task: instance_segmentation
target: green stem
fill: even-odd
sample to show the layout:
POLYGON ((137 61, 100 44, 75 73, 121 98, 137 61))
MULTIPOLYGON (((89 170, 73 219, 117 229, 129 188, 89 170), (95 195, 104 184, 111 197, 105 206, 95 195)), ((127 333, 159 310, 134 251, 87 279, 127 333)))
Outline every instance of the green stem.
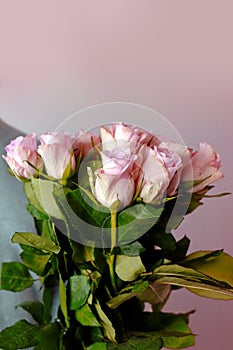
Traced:
POLYGON ((111 210, 111 244, 110 255, 108 260, 111 282, 115 295, 117 292, 117 290, 115 278, 115 256, 113 253, 113 251, 117 244, 117 214, 115 210, 111 210))
POLYGON ((114 248, 115 246, 116 248, 117 242, 117 213, 115 211, 111 211, 111 250, 110 252, 111 254, 114 248))

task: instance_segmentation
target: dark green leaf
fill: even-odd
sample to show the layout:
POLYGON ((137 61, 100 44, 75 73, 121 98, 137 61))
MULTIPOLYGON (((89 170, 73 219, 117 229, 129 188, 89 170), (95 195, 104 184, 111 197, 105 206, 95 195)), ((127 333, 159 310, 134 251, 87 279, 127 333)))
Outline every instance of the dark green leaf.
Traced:
POLYGON ((146 336, 152 335, 156 335, 162 338, 165 347, 172 348, 185 348, 194 345, 194 337, 189 328, 187 324, 187 315, 178 314, 178 315, 166 313, 156 312, 143 312, 140 316, 140 322, 139 326, 140 328, 140 332, 146 336))
POLYGON ((142 204, 144 203, 140 203, 129 207, 121 211, 118 215, 118 241, 121 246, 128 244, 136 240, 144 234, 156 223, 160 216, 164 208, 158 207, 158 208, 148 205, 142 204))
POLYGON ((163 345, 163 341, 162 341, 161 337, 155 334, 139 333, 136 336, 136 332, 135 335, 130 338, 127 342, 120 344, 109 344, 108 347, 109 350, 142 350, 149 349, 158 350, 162 349, 163 345))
POLYGON ((44 313, 43 315, 44 323, 49 323, 51 319, 51 313, 52 301, 52 297, 51 290, 49 288, 45 288, 43 294, 43 299, 44 309, 43 307, 44 313))
POLYGON ((79 309, 75 311, 75 316, 77 320, 81 325, 86 326, 97 327, 101 327, 100 323, 97 320, 95 316, 91 310, 88 304, 86 304, 79 309))
POLYGON ((60 304, 61 310, 63 314, 65 321, 67 327, 69 328, 69 317, 68 312, 67 299, 66 288, 65 284, 62 279, 60 275, 59 276, 59 290, 60 304))
POLYGON ((165 322, 167 322, 167 324, 165 328, 158 332, 158 333, 161 337, 163 339, 164 345, 165 347, 173 349, 177 349, 186 348, 190 346, 193 346, 195 343, 194 335, 192 334, 183 317, 179 315, 166 314, 162 314, 165 318, 165 322))
POLYGON ((132 243, 127 245, 121 246, 120 249, 122 255, 133 256, 137 256, 141 254, 141 253, 145 251, 145 248, 138 242, 136 241, 132 243))
POLYGON ((178 262, 184 259, 187 253, 190 243, 189 237, 185 236, 184 237, 177 242, 176 241, 176 246, 175 250, 176 251, 170 252, 167 254, 165 254, 168 259, 173 261, 174 262, 178 262))
POLYGON ((42 236, 42 237, 52 241, 56 244, 58 243, 57 239, 54 224, 50 221, 52 220, 38 220, 34 219, 35 223, 36 229, 39 235, 42 236))
POLYGON ((92 225, 99 227, 105 227, 105 223, 106 219, 110 216, 110 211, 106 208, 103 210, 102 206, 95 202, 91 200, 89 196, 80 188, 67 193, 67 197, 68 203, 77 215, 80 218, 86 222, 92 225))
POLYGON ((70 278, 70 309, 72 310, 76 310, 82 307, 85 303, 90 293, 91 288, 90 284, 90 280, 88 276, 80 275, 75 275, 70 278))
POLYGON ((17 262, 13 262, 5 263, 7 262, 3 263, 2 264, 2 265, 0 277, 1 282, 0 289, 5 290, 7 290, 15 292, 19 292, 25 289, 30 287, 33 283, 33 280, 31 276, 28 271, 27 267, 21 263, 17 262))
POLYGON ((20 307, 26 311, 31 314, 32 317, 37 323, 42 324, 44 324, 43 323, 44 305, 40 302, 36 301, 26 301, 16 306, 19 307, 20 307))
POLYGON ((164 249, 163 250, 165 254, 173 252, 176 250, 176 243, 175 239, 171 233, 159 232, 154 231, 156 232, 152 233, 154 234, 150 233, 150 237, 153 239, 153 243, 162 249, 164 249))
POLYGON ((46 350, 44 349, 53 350, 58 350, 59 348, 59 343, 60 331, 58 326, 56 323, 52 323, 45 326, 41 329, 41 336, 40 343, 34 347, 34 350, 46 350))
POLYGON ((60 250, 60 247, 50 240, 42 237, 30 232, 17 232, 13 235, 12 240, 12 242, 15 243, 23 244, 34 247, 38 249, 41 249, 47 252, 58 254, 60 250))
POLYGON ((27 206, 27 210, 32 216, 38 220, 44 220, 49 219, 49 216, 44 212, 39 210, 30 203, 27 206))
POLYGON ((99 343, 95 343, 88 347, 87 350, 107 350, 108 348, 107 349, 107 344, 102 342, 97 342, 99 343))
POLYGON ((77 242, 71 241, 70 241, 73 253, 72 256, 72 260, 76 263, 81 264, 79 263, 84 263, 89 261, 93 261, 94 259, 94 248, 90 246, 83 245, 77 242))
POLYGON ((41 332, 37 327, 31 324, 24 320, 20 320, 12 326, 5 329, 0 333, 0 347, 5 350, 12 350, 25 349, 35 345, 39 343, 40 342, 41 332))
POLYGON ((26 253, 28 254, 35 255, 46 255, 44 256, 48 255, 48 253, 43 251, 40 249, 34 248, 34 247, 23 244, 20 244, 21 249, 26 253))

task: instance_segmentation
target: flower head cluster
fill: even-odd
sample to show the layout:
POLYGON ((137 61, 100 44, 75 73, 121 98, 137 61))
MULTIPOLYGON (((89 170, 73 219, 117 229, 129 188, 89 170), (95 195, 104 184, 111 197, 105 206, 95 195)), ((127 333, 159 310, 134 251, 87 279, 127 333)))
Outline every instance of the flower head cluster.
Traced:
POLYGON ((130 204, 134 197, 139 197, 144 203, 154 203, 168 196, 174 196, 177 192, 180 182, 187 181, 194 183, 191 192, 200 192, 208 185, 223 177, 220 167, 220 159, 211 146, 205 143, 200 143, 200 149, 194 152, 184 145, 171 142, 164 141, 151 133, 133 126, 121 123, 117 123, 100 127, 100 136, 80 131, 73 137, 68 133, 62 131, 58 132, 51 132, 41 135, 39 145, 37 145, 37 138, 35 134, 29 134, 24 137, 19 137, 12 141, 5 149, 7 154, 3 156, 14 174, 21 179, 29 179, 42 171, 52 178, 60 180, 75 175, 80 163, 89 152, 98 147, 100 151, 102 166, 94 171, 91 167, 86 167, 92 192, 103 206, 110 207, 116 201, 120 202, 120 207, 124 207, 130 204))

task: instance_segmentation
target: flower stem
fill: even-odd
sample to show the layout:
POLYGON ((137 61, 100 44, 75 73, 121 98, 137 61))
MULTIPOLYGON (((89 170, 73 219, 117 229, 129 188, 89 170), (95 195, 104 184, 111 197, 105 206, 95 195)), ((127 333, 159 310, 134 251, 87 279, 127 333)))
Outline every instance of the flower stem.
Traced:
POLYGON ((117 290, 115 278, 115 255, 113 252, 114 248, 116 247, 117 241, 117 213, 115 210, 111 210, 111 244, 110 255, 108 260, 110 276, 111 280, 112 288, 113 286, 114 293, 117 293, 117 290))

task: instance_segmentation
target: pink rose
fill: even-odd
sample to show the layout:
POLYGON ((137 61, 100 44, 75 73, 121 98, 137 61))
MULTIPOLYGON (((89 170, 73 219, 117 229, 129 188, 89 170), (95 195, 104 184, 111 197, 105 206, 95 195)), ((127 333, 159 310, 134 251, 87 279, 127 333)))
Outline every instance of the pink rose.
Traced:
POLYGON ((182 181, 201 181, 200 183, 194 184, 194 187, 192 188, 192 192, 199 192, 207 186, 220 179, 224 177, 220 170, 221 164, 219 155, 215 153, 213 147, 206 143, 200 143, 200 149, 197 151, 192 153, 191 160, 183 170, 182 175, 182 181))
POLYGON ((89 150, 90 151, 94 148, 92 147, 98 146, 100 143, 100 137, 96 135, 89 133, 83 132, 85 131, 80 130, 75 136, 72 140, 73 142, 73 146, 75 154, 75 155, 77 158, 80 154, 82 159, 83 158, 88 154, 89 150))
POLYGON ((125 124, 121 123, 117 123, 111 125, 107 127, 101 127, 100 132, 101 130, 101 135, 103 150, 107 150, 110 151, 116 148, 122 148, 129 147, 133 153, 142 146, 140 145, 144 144, 152 146, 156 145, 158 142, 158 138, 146 131, 142 129, 137 128, 132 125, 125 124))
POLYGON ((164 162, 156 147, 153 149, 144 145, 140 149, 138 153, 138 158, 136 164, 139 171, 139 175, 137 179, 137 191, 140 190, 139 195, 145 203, 152 203, 157 201, 161 199, 166 195, 166 191, 169 183, 169 173, 165 166, 164 162))
POLYGON ((126 148, 130 147, 130 148, 132 152, 139 138, 139 137, 136 133, 135 135, 135 130, 133 126, 121 123, 116 123, 118 124, 113 124, 107 127, 101 127, 100 130, 102 143, 102 147, 103 151, 112 151, 113 149, 120 148, 126 148))
POLYGON ((67 178, 73 174, 75 170, 76 166, 73 147, 73 142, 71 138, 70 134, 69 134, 62 131, 58 132, 53 132, 44 134, 40 136, 41 145, 38 148, 38 152, 43 159, 45 166, 47 174, 52 177, 57 179, 61 179, 65 176, 67 178))
POLYGON ((95 171, 95 179, 92 170, 88 167, 88 172, 92 189, 93 192, 99 202, 104 206, 110 208, 112 204, 118 200, 120 201, 120 208, 126 207, 131 201, 133 197, 134 193, 134 179, 132 173, 132 168, 134 159, 135 161, 135 156, 132 156, 129 148, 127 149, 116 148, 112 151, 108 152, 109 151, 102 152, 102 157, 103 167, 95 171))
POLYGON ((15 139, 11 141, 9 145, 5 147, 7 155, 3 155, 4 160, 5 159, 12 171, 17 176, 21 178, 29 178, 36 175, 37 171, 34 169, 40 169, 42 165, 42 160, 37 151, 37 137, 35 133, 31 133, 24 137, 20 136, 15 139), (30 165, 32 163, 33 167, 30 165))
POLYGON ((190 152, 187 146, 173 142, 161 142, 158 147, 159 153, 162 158, 167 169, 169 174, 169 178, 170 182, 167 191, 167 195, 172 196, 176 194, 180 181, 182 170, 187 164, 190 160, 190 152))

